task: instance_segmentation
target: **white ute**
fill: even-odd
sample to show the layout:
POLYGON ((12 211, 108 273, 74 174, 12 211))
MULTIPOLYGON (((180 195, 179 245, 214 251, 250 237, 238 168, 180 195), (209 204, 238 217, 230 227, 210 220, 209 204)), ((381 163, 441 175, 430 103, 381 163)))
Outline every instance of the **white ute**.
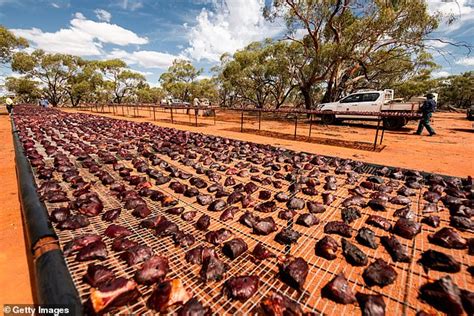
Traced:
MULTIPOLYGON (((361 91, 349 95, 336 102, 329 103, 325 103, 318 105, 317 110, 327 112, 320 115, 323 123, 328 124, 332 124, 346 120, 378 120, 377 116, 364 115, 364 113, 371 112, 377 113, 380 112, 405 112, 409 113, 418 111, 420 103, 418 102, 407 103, 395 102, 393 99, 394 91, 390 89, 382 91, 361 91), (362 112, 358 114, 351 113, 351 115, 340 114, 340 112, 362 112), (330 112, 339 112, 337 115, 330 112)), ((384 126, 388 129, 400 129, 408 123, 408 118, 399 116, 384 118, 384 126)))

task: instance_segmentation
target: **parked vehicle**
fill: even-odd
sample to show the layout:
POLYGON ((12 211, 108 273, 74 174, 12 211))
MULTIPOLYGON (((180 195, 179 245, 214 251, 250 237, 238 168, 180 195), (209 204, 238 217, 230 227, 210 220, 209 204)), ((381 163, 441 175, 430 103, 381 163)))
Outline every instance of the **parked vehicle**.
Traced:
MULTIPOLYGON (((362 91, 355 93, 349 95, 336 102, 320 104, 317 109, 326 113, 320 115, 324 124, 332 124, 347 120, 376 120, 379 119, 375 116, 364 115, 364 113, 381 112, 416 112, 419 110, 420 102, 404 103, 393 100, 394 90, 385 90, 383 91, 362 91), (335 114, 330 112, 361 112, 357 114, 352 113, 347 115, 343 114, 335 114)), ((389 117, 384 119, 384 126, 388 129, 400 129, 408 123, 407 117, 389 117)))

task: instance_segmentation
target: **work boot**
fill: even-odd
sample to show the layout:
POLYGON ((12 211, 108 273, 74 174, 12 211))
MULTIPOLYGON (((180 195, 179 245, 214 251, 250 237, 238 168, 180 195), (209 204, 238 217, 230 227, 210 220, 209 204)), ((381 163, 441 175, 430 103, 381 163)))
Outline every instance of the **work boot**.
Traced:
POLYGON ((433 132, 434 133, 430 133, 429 136, 433 136, 437 134, 433 132))

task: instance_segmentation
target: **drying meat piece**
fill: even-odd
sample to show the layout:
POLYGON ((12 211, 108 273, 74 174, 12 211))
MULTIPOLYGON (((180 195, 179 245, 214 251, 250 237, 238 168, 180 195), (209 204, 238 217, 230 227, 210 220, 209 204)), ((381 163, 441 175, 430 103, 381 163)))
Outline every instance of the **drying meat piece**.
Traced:
POLYGON ((112 222, 119 217, 121 213, 121 209, 119 208, 115 209, 113 209, 105 212, 102 216, 102 220, 106 221, 107 222, 112 222))
POLYGON ((144 218, 151 214, 151 210, 149 209, 147 205, 143 204, 144 205, 139 205, 133 210, 131 214, 136 217, 140 218, 144 218))
POLYGON ((147 285, 156 283, 161 281, 165 278, 167 273, 168 273, 169 269, 168 259, 166 257, 155 255, 145 261, 140 269, 136 271, 134 278, 138 284, 147 284, 147 285))
POLYGON ((302 291, 309 269, 308 265, 304 259, 299 257, 295 258, 291 257, 285 257, 282 262, 279 263, 279 276, 283 282, 297 290, 302 291))
POLYGON ((239 222, 244 225, 250 228, 254 228, 253 227, 257 222, 260 219, 251 213, 252 212, 247 211, 240 217, 239 222))
POLYGON ((165 219, 166 220, 161 221, 155 228, 155 233, 157 237, 163 237, 172 236, 178 233, 179 229, 177 225, 173 222, 165 219))
POLYGON ((149 298, 147 302, 147 306, 152 309, 160 313, 163 313, 170 307, 177 304, 183 304, 190 300, 191 296, 189 292, 185 289, 180 279, 174 279, 170 280, 167 280, 159 284, 152 293, 149 298))
POLYGON ((312 213, 321 213, 325 212, 326 209, 325 208, 322 204, 316 202, 308 201, 307 200, 306 206, 309 212, 312 213))
POLYGON ((198 246, 186 252, 185 257, 186 262, 196 264, 201 264, 205 258, 211 255, 215 255, 214 249, 207 247, 202 246, 198 246))
POLYGON ((185 189, 187 190, 183 193, 184 196, 189 198, 194 197, 198 195, 199 195, 200 191, 198 189, 191 187, 189 188, 185 189))
POLYGON ((276 293, 273 293, 262 301, 260 305, 264 316, 290 316, 292 315, 297 316, 303 315, 303 312, 300 306, 285 296, 280 295, 276 293))
POLYGON ((254 206, 255 204, 255 202, 250 195, 249 195, 242 198, 241 203, 243 208, 249 208, 254 206))
POLYGON ((390 203, 398 205, 406 205, 411 204, 411 199, 407 197, 399 195, 390 199, 390 203))
POLYGON ((115 224, 110 224, 104 232, 104 235, 110 238, 124 237, 132 235, 132 231, 131 231, 127 228, 123 226, 115 224))
POLYGON ((375 237, 375 233, 370 229, 366 227, 361 227, 363 228, 360 228, 356 237, 356 240, 362 245, 369 247, 373 249, 377 249, 378 245, 378 244, 375 237))
POLYGON ((323 187, 324 190, 330 190, 334 191, 337 190, 337 184, 334 182, 326 182, 324 186, 323 187))
POLYGON ((196 228, 203 231, 206 231, 210 225, 210 216, 203 214, 196 222, 196 228))
POLYGON ((205 237, 206 241, 215 245, 218 245, 224 242, 230 238, 231 238, 232 234, 232 232, 224 228, 222 228, 215 231, 210 231, 206 233, 205 237))
POLYGON ((342 204, 345 207, 354 206, 365 207, 366 205, 365 200, 363 197, 356 195, 357 196, 352 196, 345 199, 342 204))
POLYGON ((114 272, 110 269, 102 265, 96 265, 92 263, 93 264, 89 264, 86 273, 83 277, 83 280, 87 283, 93 287, 97 287, 101 284, 109 281, 113 279, 115 276, 114 272))
POLYGON ((299 210, 303 209, 305 205, 305 201, 301 199, 292 197, 294 198, 290 198, 290 199, 286 204, 287 208, 291 210, 299 210))
POLYGON ((208 308, 204 308, 200 302, 195 298, 193 297, 184 304, 183 307, 178 310, 178 316, 204 316, 209 315, 211 314, 208 308))
POLYGON ((289 228, 284 228, 275 236, 274 240, 279 243, 282 244, 287 244, 289 245, 293 243, 296 243, 297 241, 301 236, 302 235, 298 232, 289 228))
POLYGON ((297 213, 296 211, 290 210, 283 210, 278 213, 278 218, 285 220, 289 220, 293 218, 297 213))
POLYGON ((221 213, 220 218, 221 221, 226 221, 234 219, 234 215, 239 211, 239 208, 234 206, 231 206, 226 209, 221 213))
POLYGON ((244 190, 247 194, 251 194, 257 191, 258 190, 258 186, 254 183, 252 182, 250 182, 246 184, 245 183, 244 190))
POLYGON ((359 292, 355 294, 361 310, 362 316, 385 316, 385 311, 386 305, 383 299, 383 295, 378 295, 364 294, 359 292))
POLYGON ((461 289, 461 299, 463 306, 465 310, 468 315, 473 315, 474 313, 474 292, 471 292, 467 290, 461 289))
POLYGON ((207 256, 202 258, 203 262, 199 274, 203 282, 214 281, 219 281, 223 279, 225 273, 228 269, 228 266, 221 261, 213 251, 207 256))
POLYGON ((316 196, 318 194, 318 190, 314 187, 306 187, 302 189, 302 193, 309 196, 316 196))
POLYGON ((420 233, 421 229, 421 224, 410 220, 405 218, 399 218, 394 226, 393 231, 396 235, 397 235, 407 239, 413 239, 416 235, 420 233))
POLYGON ((390 230, 392 226, 391 226, 390 222, 383 217, 376 215, 371 215, 367 218, 366 223, 371 225, 382 229, 386 231, 390 231, 390 230))
POLYGON ((264 246, 260 243, 258 243, 254 248, 254 249, 252 252, 253 257, 257 262, 273 257, 275 257, 275 255, 264 246))
POLYGON ((346 259, 346 261, 352 265, 357 266, 363 266, 367 265, 368 261, 367 255, 356 246, 343 237, 342 239, 342 245, 343 253, 346 259))
POLYGON ((406 246, 402 245, 398 239, 394 236, 382 236, 381 241, 383 245, 387 251, 391 256, 393 261, 396 262, 411 262, 411 259, 408 253, 407 248, 406 246))
POLYGON ((348 191, 350 194, 362 197, 365 197, 367 193, 367 190, 364 188, 360 186, 357 186, 353 188, 348 190, 348 191))
POLYGON ((152 252, 151 248, 145 245, 138 245, 128 249, 123 253, 119 257, 126 262, 129 266, 132 266, 139 263, 144 261, 151 257, 153 253, 152 252))
POLYGON ((405 186, 403 186, 396 192, 400 195, 408 197, 411 196, 415 196, 416 194, 416 190, 409 188, 405 186))
POLYGON ((257 218, 257 223, 256 221, 253 225, 253 233, 259 235, 267 235, 277 230, 277 227, 275 222, 271 216, 261 219, 257 218))
POLYGON ((421 222, 426 224, 430 226, 435 228, 439 227, 440 223, 440 218, 439 216, 431 215, 432 216, 427 216, 422 219, 421 222))
POLYGON ((144 228, 153 229, 157 227, 159 223, 167 219, 160 215, 158 215, 144 220, 143 219, 140 223, 140 226, 144 228))
POLYGON ((118 307, 134 302, 138 298, 140 294, 137 289, 137 282, 120 277, 115 279, 114 279, 109 282, 101 284, 98 288, 92 288, 90 295, 90 304, 95 314, 104 313, 118 307))
POLYGON ((343 304, 351 304, 355 302, 356 298, 352 291, 350 286, 345 277, 343 273, 340 273, 327 284, 322 290, 322 296, 330 299, 338 303, 343 304))
POLYGON ((90 223, 87 217, 83 215, 70 215, 70 216, 66 218, 67 219, 59 223, 56 227, 57 228, 61 230, 74 230, 88 226, 90 223))
POLYGON ((422 213, 425 214, 430 213, 434 213, 438 212, 438 207, 436 203, 426 203, 423 208, 422 213))
POLYGON ((465 231, 474 230, 474 223, 471 219, 467 217, 457 216, 451 216, 450 219, 450 226, 454 227, 462 231, 465 231))
POLYGON ((166 210, 166 213, 174 215, 181 215, 183 213, 184 209, 184 207, 172 207, 174 208, 170 208, 166 210))
POLYGON ((186 247, 194 244, 195 243, 195 239, 193 235, 189 233, 184 233, 183 231, 179 231, 172 236, 172 237, 175 244, 176 245, 183 247, 186 247))
POLYGON ((232 259, 236 258, 248 250, 248 246, 243 239, 239 238, 236 238, 229 241, 225 242, 223 247, 222 250, 225 255, 232 259))
POLYGON ((112 250, 115 251, 123 251, 138 245, 138 242, 122 237, 121 237, 114 239, 114 240, 112 244, 112 250))
POLYGON ((409 219, 413 219, 417 216, 416 215, 415 213, 411 211, 409 206, 405 206, 397 210, 393 213, 393 216, 396 217, 409 219))
POLYGON ((297 218, 296 223, 303 226, 308 227, 310 227, 319 223, 320 222, 318 218, 312 214, 310 213, 305 213, 307 214, 302 214, 297 218))
POLYGON ((280 192, 275 195, 275 199, 279 202, 285 202, 289 201, 290 197, 284 192, 280 192))
POLYGON ((331 221, 326 224, 324 228, 324 232, 328 234, 338 234, 344 237, 350 238, 352 235, 352 228, 347 224, 341 221, 331 221))
POLYGON ((64 221, 70 216, 70 212, 69 208, 59 208, 52 211, 49 217, 52 222, 59 223, 64 221))
POLYGON ((386 211, 386 199, 376 198, 375 199, 371 199, 367 204, 372 209, 376 211, 386 211))
POLYGON ((349 224, 361 217, 361 214, 359 210, 353 207, 347 207, 342 210, 341 213, 342 220, 347 224, 349 224))
POLYGON ((259 278, 256 276, 240 276, 236 277, 233 277, 227 280, 224 284, 223 289, 223 293, 230 298, 241 301, 246 301, 256 293, 258 289, 259 285, 259 278))
POLYGON ((106 245, 102 240, 98 240, 96 241, 91 243, 81 248, 78 252, 76 257, 76 261, 84 261, 100 259, 98 260, 104 260, 106 259, 108 254, 107 250, 106 245))
POLYGON ((213 199, 211 195, 198 195, 196 198, 197 202, 202 206, 209 205, 212 201, 213 199))
POLYGON ((102 240, 101 236, 94 234, 86 234, 75 238, 71 241, 67 243, 64 247, 63 251, 66 256, 70 254, 75 251, 79 250, 88 245, 94 242, 102 240))
POLYGON ((428 240, 432 243, 446 248, 461 249, 467 249, 467 240, 462 237, 455 229, 448 227, 443 227, 435 233, 428 235, 428 240))
POLYGON ((223 210, 227 207, 227 203, 224 200, 218 199, 216 200, 215 200, 209 204, 208 209, 209 211, 218 212, 223 210))
POLYGON ((451 315, 459 315, 463 313, 463 310, 461 298, 461 292, 457 286, 452 280, 450 276, 445 276, 431 283, 427 283, 421 286, 419 290, 420 298, 438 310, 451 315))
POLYGON ((384 287, 391 284, 395 281, 397 277, 397 273, 388 263, 381 259, 377 259, 367 267, 364 271, 362 275, 365 282, 368 286, 372 286, 376 285, 382 287, 384 287))
POLYGON ((268 213, 272 212, 276 210, 276 203, 273 201, 267 201, 262 203, 261 203, 256 206, 255 205, 255 210, 264 213, 268 213))
POLYGON ((243 199, 244 195, 240 192, 236 191, 233 191, 227 198, 227 203, 231 205, 239 202, 243 199))
POLYGON ((197 211, 189 211, 185 212, 181 214, 181 218, 185 221, 192 221, 197 214, 197 211))
POLYGON ((425 193, 424 191, 423 198, 427 201, 432 203, 436 203, 440 200, 441 196, 438 193, 427 191, 425 193))
POLYGON ((339 246, 339 244, 335 239, 330 236, 327 235, 321 239, 316 243, 315 249, 316 255, 320 256, 328 260, 332 260, 336 258, 337 256, 337 250, 339 246))
POLYGON ((269 200, 271 197, 271 192, 267 190, 261 190, 259 193, 258 199, 259 198, 261 200, 269 200))
POLYGON ((431 269, 444 272, 453 273, 459 272, 461 268, 461 264, 450 255, 434 250, 430 249, 422 253, 421 257, 418 263, 422 265, 426 273, 431 269))

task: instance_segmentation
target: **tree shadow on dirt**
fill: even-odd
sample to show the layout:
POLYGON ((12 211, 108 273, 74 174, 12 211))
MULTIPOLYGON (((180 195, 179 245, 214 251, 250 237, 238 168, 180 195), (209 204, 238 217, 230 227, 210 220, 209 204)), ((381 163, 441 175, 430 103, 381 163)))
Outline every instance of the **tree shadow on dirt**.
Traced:
MULTIPOLYGON (((355 149, 367 151, 371 151, 380 152, 385 148, 385 145, 376 145, 375 151, 373 143, 364 142, 356 141, 350 141, 339 139, 328 138, 318 137, 313 137, 309 138, 308 136, 297 135, 295 139, 294 135, 293 135, 271 131, 244 128, 243 131, 244 133, 268 137, 281 139, 298 141, 333 146, 355 149)), ((240 128, 229 128, 225 131, 237 132, 241 132, 240 128)))
POLYGON ((474 133, 474 127, 472 128, 452 128, 449 130, 460 132, 470 133, 474 133))

